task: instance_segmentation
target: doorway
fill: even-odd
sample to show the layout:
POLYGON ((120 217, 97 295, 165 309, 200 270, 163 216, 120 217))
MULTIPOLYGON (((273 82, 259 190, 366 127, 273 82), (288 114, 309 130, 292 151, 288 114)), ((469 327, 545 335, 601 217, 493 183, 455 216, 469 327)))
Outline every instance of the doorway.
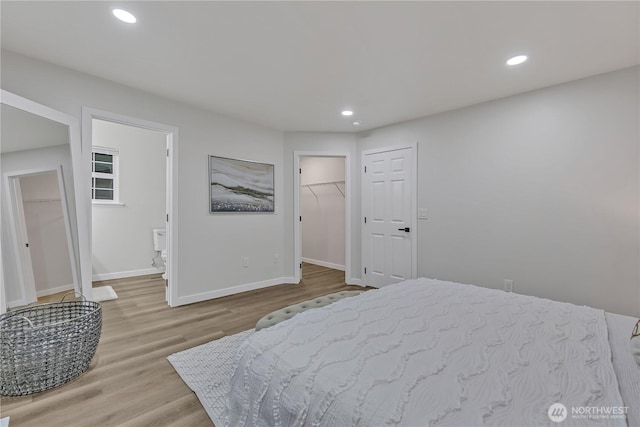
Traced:
POLYGON ((10 177, 59 169, 66 193, 61 189, 71 230, 72 260, 73 273, 77 279, 75 291, 80 291, 91 300, 88 218, 88 200, 82 178, 83 167, 79 121, 74 117, 1 89, 0 103, 2 107, 2 143, 0 149, 0 157, 3 172, 2 211, 2 256, 3 270, 0 276, 0 315, 9 306, 22 305, 17 301, 26 300, 21 257, 22 246, 17 243, 12 194, 16 194, 10 177))
POLYGON ((350 154, 342 152, 301 152, 294 152, 294 237, 294 281, 300 283, 303 261, 309 263, 344 271, 345 283, 352 284, 360 283, 352 278, 351 261, 351 233, 352 227, 351 204, 350 154))
POLYGON ((62 174, 62 166, 55 169, 45 169, 13 172, 7 175, 8 190, 10 207, 10 219, 14 232, 14 251, 22 284, 22 297, 16 305, 25 305, 35 302, 40 297, 80 288, 79 277, 73 264, 75 260, 68 204, 62 174))
POLYGON ((345 157, 321 157, 305 156, 300 158, 300 207, 302 219, 301 228, 303 273, 306 264, 311 264, 345 272, 345 157))
POLYGON ((92 177, 92 273, 94 282, 155 274, 165 272, 166 252, 164 240, 160 241, 158 235, 163 235, 166 224, 166 133, 93 118, 92 177))
POLYGON ((171 307, 177 299, 177 265, 174 255, 175 251, 177 207, 174 202, 174 190, 177 186, 177 128, 170 126, 107 112, 83 108, 83 142, 89 153, 87 161, 91 166, 92 202, 92 228, 93 279, 98 281, 164 273, 165 283, 165 299, 171 307), (160 243, 165 247, 164 252, 157 248, 160 243), (162 236, 162 243, 157 241, 158 234, 162 236))

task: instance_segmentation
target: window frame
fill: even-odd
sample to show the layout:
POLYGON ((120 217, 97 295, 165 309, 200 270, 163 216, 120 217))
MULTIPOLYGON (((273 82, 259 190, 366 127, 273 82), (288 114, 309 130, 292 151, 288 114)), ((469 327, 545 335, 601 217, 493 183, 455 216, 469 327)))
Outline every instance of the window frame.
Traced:
POLYGON ((92 146, 91 167, 91 199, 93 205, 113 205, 120 206, 124 205, 120 202, 119 163, 119 150, 115 148, 96 146, 92 146), (94 192, 97 188, 94 187, 94 179, 109 179, 113 180, 113 200, 107 199, 94 199, 94 192), (95 163, 94 154, 99 154, 112 155, 112 173, 94 172, 94 165, 95 163))

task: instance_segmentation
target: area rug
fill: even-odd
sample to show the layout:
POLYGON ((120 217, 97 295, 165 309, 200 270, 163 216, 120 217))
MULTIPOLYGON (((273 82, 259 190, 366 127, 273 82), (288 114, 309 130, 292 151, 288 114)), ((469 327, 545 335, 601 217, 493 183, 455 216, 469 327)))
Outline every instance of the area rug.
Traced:
POLYGON ((180 376, 187 385, 196 395, 215 425, 220 426, 224 424, 222 420, 233 367, 233 360, 238 348, 255 330, 251 329, 234 335, 227 336, 187 350, 173 354, 167 358, 180 376))
POLYGON ((92 293, 93 301, 97 302, 101 302, 105 301, 114 300, 118 298, 117 294, 111 286, 102 286, 100 287, 93 287, 92 293))

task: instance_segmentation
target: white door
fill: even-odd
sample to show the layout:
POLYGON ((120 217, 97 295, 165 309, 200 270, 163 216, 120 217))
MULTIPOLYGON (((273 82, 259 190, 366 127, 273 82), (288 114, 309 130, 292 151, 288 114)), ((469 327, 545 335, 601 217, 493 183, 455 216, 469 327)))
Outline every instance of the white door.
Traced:
POLYGON ((362 179, 363 191, 363 213, 364 217, 363 240, 363 252, 364 284, 378 287, 402 281, 413 277, 413 240, 415 236, 412 201, 413 197, 413 148, 402 148, 364 154, 363 159, 364 166, 362 179))

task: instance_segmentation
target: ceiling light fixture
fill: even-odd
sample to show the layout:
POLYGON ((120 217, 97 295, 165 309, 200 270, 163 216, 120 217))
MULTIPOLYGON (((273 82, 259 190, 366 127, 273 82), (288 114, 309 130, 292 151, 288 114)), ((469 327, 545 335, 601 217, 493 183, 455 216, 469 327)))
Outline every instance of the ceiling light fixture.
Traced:
POLYGON ((340 113, 344 116, 352 116, 354 114, 353 111, 349 110, 344 110, 340 113))
POLYGON ((352 124, 355 126, 359 126, 361 123, 358 121, 354 121, 352 124))
POLYGON ((135 16, 129 12, 125 10, 121 9, 113 9, 112 12, 114 16, 123 22, 131 24, 136 23, 137 20, 135 16))
POLYGON ((506 64, 512 66, 521 64, 527 60, 529 58, 525 55, 519 55, 511 58, 506 61, 506 64))

